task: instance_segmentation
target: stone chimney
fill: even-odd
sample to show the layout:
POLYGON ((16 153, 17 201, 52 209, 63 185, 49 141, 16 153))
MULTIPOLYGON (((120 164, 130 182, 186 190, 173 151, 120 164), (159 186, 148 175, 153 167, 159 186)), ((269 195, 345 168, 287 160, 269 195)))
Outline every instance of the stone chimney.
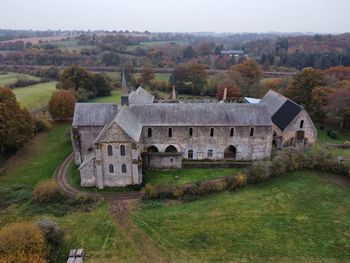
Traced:
POLYGON ((225 103, 227 99, 227 88, 225 88, 224 91, 223 95, 223 99, 222 99, 225 103))
POLYGON ((173 86, 171 99, 172 101, 176 101, 177 100, 176 95, 176 89, 174 84, 173 86))

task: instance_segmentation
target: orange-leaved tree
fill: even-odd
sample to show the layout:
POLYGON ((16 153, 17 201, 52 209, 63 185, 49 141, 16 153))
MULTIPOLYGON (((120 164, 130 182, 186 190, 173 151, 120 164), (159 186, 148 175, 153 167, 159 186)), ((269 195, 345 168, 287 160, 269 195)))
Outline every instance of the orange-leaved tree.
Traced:
POLYGON ((74 111, 75 101, 76 103, 75 97, 70 91, 64 90, 61 90, 54 92, 49 102, 49 111, 53 119, 60 120, 66 120, 72 118, 74 111))

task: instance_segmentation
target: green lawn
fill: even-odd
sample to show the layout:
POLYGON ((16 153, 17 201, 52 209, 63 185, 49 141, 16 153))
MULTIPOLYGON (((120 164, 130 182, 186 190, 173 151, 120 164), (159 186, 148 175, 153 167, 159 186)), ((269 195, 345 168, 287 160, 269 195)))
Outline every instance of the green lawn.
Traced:
MULTIPOLYGON (((71 40, 65 40, 52 42, 49 44, 57 45, 59 49, 63 51, 74 52, 79 52, 83 49, 90 49, 94 47, 95 46, 89 45, 81 45, 77 42, 79 42, 79 40, 73 39, 71 40)), ((41 45, 43 45, 43 46, 47 43, 41 45)))
POLYGON ((120 103, 120 90, 114 90, 111 92, 111 96, 98 97, 93 99, 89 100, 89 102, 100 103, 120 103))
POLYGON ((137 48, 139 47, 143 48, 147 48, 153 46, 157 46, 164 45, 168 44, 173 43, 180 45, 187 45, 188 43, 184 41, 150 41, 146 42, 140 42, 140 44, 139 45, 135 45, 129 46, 127 47, 127 51, 133 51, 137 48))
POLYGON ((134 220, 148 235, 152 237, 169 257, 178 262, 239 262, 328 262, 334 260, 341 262, 349 261, 350 255, 350 203, 349 186, 343 188, 325 180, 325 174, 318 174, 314 172, 298 172, 273 179, 263 184, 244 188, 239 191, 214 194, 196 201, 185 203, 147 202, 133 213, 134 220))
POLYGON ((56 82, 52 81, 52 82, 38 84, 20 88, 12 89, 15 94, 17 98, 17 100, 22 106, 26 107, 30 110, 34 110, 42 107, 47 106, 49 100, 52 95, 52 94, 56 89, 56 82))
POLYGON ((6 86, 14 83, 20 79, 35 80, 39 80, 40 78, 30 75, 26 74, 16 73, 9 72, 11 73, 4 74, 0 74, 0 87, 6 86))
MULTIPOLYGON (((337 131, 338 137, 337 139, 333 139, 328 136, 327 135, 328 128, 323 130, 318 129, 317 147, 326 147, 327 145, 334 144, 341 144, 345 142, 346 141, 350 141, 350 134, 346 134, 344 130, 341 132, 337 131)), ((350 156, 350 149, 334 148, 327 148, 327 150, 333 154, 335 156, 350 156)))
POLYGON ((158 170, 149 170, 145 172, 144 177, 144 181, 153 185, 177 185, 208 180, 232 175, 240 173, 243 169, 235 168, 217 168, 211 169, 189 168, 184 169, 175 169, 162 171, 158 170))

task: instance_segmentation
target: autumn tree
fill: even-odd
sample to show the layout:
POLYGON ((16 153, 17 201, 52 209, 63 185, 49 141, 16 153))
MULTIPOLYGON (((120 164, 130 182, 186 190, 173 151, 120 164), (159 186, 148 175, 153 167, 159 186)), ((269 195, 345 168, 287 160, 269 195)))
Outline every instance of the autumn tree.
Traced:
POLYGON ((151 81, 153 80, 155 76, 154 72, 152 68, 144 68, 141 73, 141 75, 139 79, 139 82, 143 85, 150 85, 151 81))
POLYGON ((312 92, 315 87, 324 86, 324 77, 321 71, 310 68, 305 68, 299 73, 294 76, 290 86, 286 90, 286 95, 291 99, 304 106, 308 110, 312 110, 311 97, 312 99, 312 92))
POLYGON ((338 66, 336 67, 332 67, 325 71, 326 74, 336 78, 339 80, 350 80, 350 67, 338 66))
POLYGON ((340 88, 335 90, 328 98, 328 103, 326 107, 325 105, 325 109, 329 111, 332 115, 338 118, 339 118, 339 124, 341 128, 344 127, 350 126, 350 86, 342 88, 340 88))
POLYGON ((170 86, 176 85, 175 86, 176 88, 179 93, 187 93, 186 85, 187 77, 187 69, 185 65, 177 65, 173 71, 169 79, 170 86))
POLYGON ((61 90, 54 92, 52 96, 49 101, 49 111, 51 115, 54 119, 61 120, 65 120, 73 117, 75 102, 75 96, 69 91, 64 90, 61 90))
POLYGON ((334 93, 335 89, 330 87, 325 86, 323 87, 317 87, 312 90, 311 95, 312 114, 317 120, 322 122, 326 116, 326 113, 325 106, 328 105, 328 97, 332 94, 334 93))
POLYGON ((0 88, 0 156, 3 156, 11 151, 18 149, 20 147, 32 137, 33 133, 34 126, 32 118, 30 114, 26 109, 22 109, 17 101, 14 93, 10 89, 6 88, 0 88))
POLYGON ((229 74, 232 79, 241 87, 241 91, 243 95, 248 96, 259 97, 258 90, 260 86, 260 81, 263 77, 263 71, 260 65, 256 61, 251 59, 247 59, 241 63, 233 66, 229 69, 229 74))
POLYGON ((207 85, 207 76, 204 65, 199 63, 188 63, 186 69, 187 67, 187 80, 192 83, 191 84, 191 94, 195 95, 199 95, 201 94, 201 90, 207 85))
POLYGON ((217 88, 217 98, 218 100, 222 100, 223 98, 225 88, 226 90, 227 88, 227 100, 232 101, 236 101, 240 96, 240 90, 238 86, 232 81, 230 79, 226 79, 220 83, 219 84, 217 88))

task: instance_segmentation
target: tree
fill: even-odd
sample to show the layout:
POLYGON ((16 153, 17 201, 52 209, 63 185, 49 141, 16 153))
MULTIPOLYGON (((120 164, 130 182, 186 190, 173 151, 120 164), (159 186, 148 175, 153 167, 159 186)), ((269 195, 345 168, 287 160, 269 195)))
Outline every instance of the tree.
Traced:
POLYGON ((305 110, 311 110, 312 107, 311 102, 312 95, 312 91, 315 87, 324 86, 324 79, 323 75, 321 71, 310 68, 305 68, 299 73, 294 76, 291 84, 286 90, 286 95, 293 100, 302 105, 307 109, 305 110))
POLYGON ((45 239, 43 234, 38 226, 32 223, 13 223, 3 227, 0 231, 0 262, 8 262, 25 263, 32 262, 41 263, 48 262, 45 260, 46 256, 45 239))
POLYGON ((325 71, 326 74, 331 76, 334 77, 335 77, 339 80, 350 80, 350 67, 338 66, 336 67, 332 67, 325 71))
POLYGON ((195 63, 188 63, 186 69, 187 67, 187 78, 191 83, 191 94, 196 95, 200 95, 202 90, 207 84, 207 75, 205 70, 205 66, 203 64, 195 63))
POLYGON ((225 87, 227 90, 227 100, 234 101, 236 101, 240 96, 240 90, 238 86, 232 81, 228 79, 226 79, 219 84, 217 88, 217 96, 218 100, 222 100, 223 98, 225 87))
POLYGON ((197 52, 191 47, 193 46, 186 46, 188 47, 184 48, 183 53, 183 57, 189 59, 198 57, 197 56, 197 52))
POLYGON ((323 121, 326 116, 326 112, 325 107, 328 103, 328 97, 332 94, 334 93, 335 89, 330 87, 325 86, 323 87, 317 87, 313 89, 311 95, 312 115, 319 121, 323 121))
POLYGON ((28 111, 24 108, 22 109, 16 99, 15 95, 10 89, 6 88, 0 88, 0 155, 3 156, 10 152, 19 148, 31 138, 33 134, 34 126, 32 118, 28 111))
POLYGON ((331 115, 335 116, 339 118, 339 123, 341 128, 343 127, 350 126, 350 86, 347 87, 338 89, 335 90, 330 96, 329 94, 327 106, 325 106, 325 109, 329 111, 331 115))
POLYGON ((179 93, 188 93, 187 86, 186 88, 187 74, 187 69, 185 65, 177 65, 171 75, 169 79, 169 82, 171 86, 175 85, 176 89, 179 93))
POLYGON ((118 54, 115 52, 111 51, 103 54, 102 58, 103 62, 106 66, 116 66, 120 64, 120 58, 118 54))
POLYGON ((113 88, 111 84, 111 81, 107 75, 99 73, 95 74, 94 74, 92 78, 93 78, 93 83, 96 88, 97 92, 96 96, 109 96, 111 95, 111 91, 113 88))
POLYGON ((153 80, 155 76, 154 72, 152 68, 144 68, 141 73, 141 75, 139 81, 142 85, 150 85, 151 81, 153 80))
POLYGON ((64 90, 60 90, 53 93, 52 97, 50 98, 49 105, 49 111, 52 117, 61 121, 73 117, 74 112, 75 100, 75 96, 69 91, 64 90))

